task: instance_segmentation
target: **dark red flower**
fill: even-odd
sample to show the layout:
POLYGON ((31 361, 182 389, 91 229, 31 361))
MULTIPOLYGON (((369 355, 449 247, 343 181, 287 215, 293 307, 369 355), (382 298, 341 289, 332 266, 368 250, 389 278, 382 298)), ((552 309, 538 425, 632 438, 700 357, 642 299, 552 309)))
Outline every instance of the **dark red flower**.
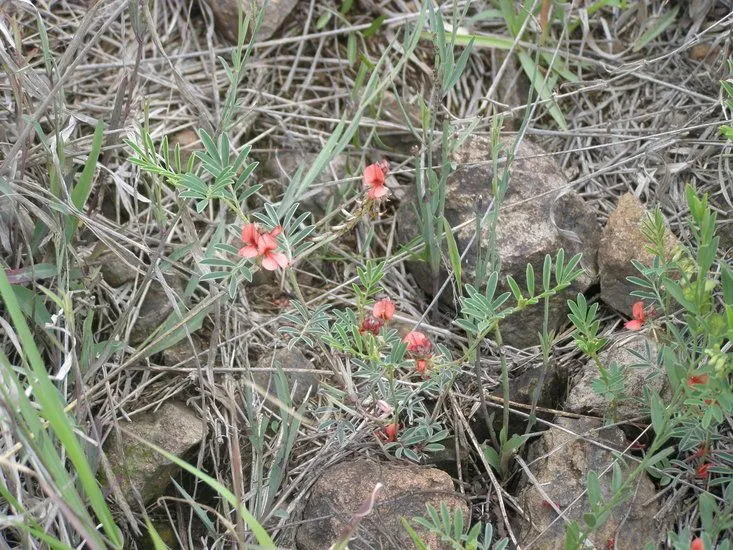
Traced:
POLYGON ((696 468, 696 476, 703 479, 708 477, 709 475, 709 471, 708 471, 711 466, 711 463, 706 462, 701 464, 696 468))
POLYGON ((363 320, 359 329, 359 332, 363 334, 368 332, 374 335, 378 335, 380 331, 384 324, 383 320, 370 316, 363 320))
POLYGON ((699 375, 690 375, 687 379, 687 386, 692 387, 699 384, 704 384, 708 382, 709 378, 708 374, 701 374, 699 375))
POLYGON ((391 423, 381 429, 377 434, 380 439, 385 442, 394 442, 397 440, 397 436, 399 428, 399 425, 395 422, 396 423, 391 423))
POLYGON ((420 373, 421 374, 425 374, 427 370, 428 365, 428 361, 423 359, 420 359, 416 360, 416 372, 420 373))

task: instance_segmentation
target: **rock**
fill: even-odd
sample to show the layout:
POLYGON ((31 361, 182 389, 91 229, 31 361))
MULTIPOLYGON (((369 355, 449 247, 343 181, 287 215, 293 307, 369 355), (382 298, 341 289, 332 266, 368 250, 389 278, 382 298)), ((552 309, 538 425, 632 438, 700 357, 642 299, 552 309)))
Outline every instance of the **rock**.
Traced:
MULTIPOLYGON (((304 520, 296 534, 297 549, 302 550, 324 550, 338 540, 354 515, 371 496, 376 483, 382 483, 383 487, 376 498, 376 503, 371 513, 363 518, 348 548, 354 550, 363 550, 375 548, 413 548, 414 544, 401 523, 401 516, 410 519, 426 514, 426 505, 430 504, 439 510, 442 504, 446 504, 451 511, 458 507, 464 515, 464 524, 468 523, 468 509, 464 501, 455 494, 452 480, 448 474, 437 469, 391 463, 381 463, 364 459, 355 459, 342 462, 328 468, 314 484, 304 510, 304 520)), ((430 549, 443 548, 437 536, 413 525, 430 549)))
POLYGON ((305 402, 307 396, 313 397, 319 388, 319 380, 316 374, 306 371, 314 369, 312 364, 299 350, 278 349, 263 356, 257 361, 256 368, 272 369, 267 371, 251 371, 252 380, 272 397, 278 399, 276 380, 277 369, 282 369, 288 384, 288 388, 293 396, 293 406, 297 408, 305 402))
POLYGON ((194 130, 187 128, 172 134, 169 140, 169 147, 171 158, 172 160, 176 144, 180 147, 181 167, 180 166, 181 171, 185 171, 190 157, 192 156, 194 152, 201 149, 201 143, 198 136, 194 130))
MULTIPOLYGON (((608 219, 601 236, 598 259, 601 289, 601 299, 609 306, 626 315, 630 315, 632 304, 639 299, 631 295, 631 291, 639 288, 626 279, 630 276, 639 276, 638 272, 631 262, 632 258, 646 265, 651 265, 654 257, 647 249, 648 244, 641 231, 641 224, 646 215, 646 211, 640 201, 632 194, 628 193, 620 197, 617 207, 608 219)), ((668 230, 665 240, 666 252, 671 255, 677 242, 674 236, 668 230)))
MULTIPOLYGON (((168 317, 174 310, 173 304, 166 293, 160 281, 154 280, 150 285, 141 305, 138 316, 130 333, 129 341, 131 345, 135 346, 146 340, 168 317)), ((176 277, 167 277, 167 283, 177 296, 182 294, 183 289, 181 281, 176 277)))
POLYGON ((196 361, 193 355, 198 355, 199 360, 203 366, 208 360, 206 355, 199 355, 204 349, 201 338, 196 334, 191 334, 191 341, 186 337, 166 349, 162 350, 161 355, 162 363, 167 366, 180 366, 189 368, 196 367, 196 361))
MULTIPOLYGON (((238 11, 240 4, 244 16, 249 15, 253 18, 249 28, 252 29, 260 11, 266 0, 214 0, 206 2, 211 8, 214 16, 217 29, 227 40, 236 43, 238 38, 238 11)), ((279 27, 297 4, 299 0, 269 0, 263 19, 256 38, 261 41, 269 39, 279 27)))
MULTIPOLYGON (((136 491, 144 502, 149 502, 162 495, 172 477, 178 469, 177 465, 121 430, 112 434, 104 447, 112 469, 126 499, 134 500, 136 491)), ((190 409, 180 402, 167 402, 158 409, 133 418, 131 423, 120 422, 120 427, 180 458, 184 458, 194 447, 200 444, 204 436, 204 427, 200 418, 190 409)))
MULTIPOLYGON (((501 261, 501 281, 496 295, 507 290, 506 275, 512 275, 522 287, 526 287, 526 264, 531 263, 534 267, 538 289, 541 284, 543 263, 546 254, 553 256, 559 248, 564 248, 566 260, 579 251, 584 253, 584 264, 591 273, 584 274, 562 295, 550 302, 550 329, 558 329, 568 321, 566 299, 586 290, 594 281, 597 246, 600 231, 593 211, 575 192, 566 192, 567 181, 556 163, 538 146, 526 140, 518 148, 515 160, 510 168, 509 183, 496 227, 495 246, 501 261)), ((475 136, 468 139, 452 157, 458 168, 449 176, 446 190, 445 215, 452 227, 467 224, 454 234, 460 251, 465 249, 473 235, 477 197, 482 196, 484 208, 489 204, 492 184, 491 139, 475 136)), ((539 304, 501 322, 502 334, 505 343, 518 347, 538 344, 538 333, 542 326, 543 308, 539 304)), ((415 194, 412 190, 408 199, 402 202, 397 213, 397 235, 401 244, 405 244, 420 234, 420 226, 415 209, 415 194)), ((419 286, 430 295, 434 290, 434 278, 427 263, 413 261, 406 264, 419 286)), ((476 260, 475 247, 471 246, 464 261, 463 278, 465 283, 475 284, 476 260)), ((450 305, 454 301, 450 291, 441 296, 442 303, 450 305)), ((491 240, 486 229, 480 239, 485 250, 491 240)), ((512 147, 511 139, 502 139, 502 150, 512 147)), ((443 268, 439 281, 443 281, 448 273, 443 268)))
MULTIPOLYGON (((539 440, 531 445, 527 461, 534 476, 551 501, 566 514, 567 520, 574 520, 583 525, 582 515, 590 511, 587 494, 571 507, 571 503, 586 489, 587 474, 591 469, 598 474, 603 499, 608 502, 612 495, 611 483, 612 475, 611 471, 601 475, 614 461, 614 454, 588 441, 589 438, 619 450, 625 448, 625 438, 620 429, 611 427, 591 432, 602 427, 602 421, 591 418, 577 419, 557 418, 556 426, 547 431, 539 440), (561 428, 583 435, 586 439, 565 432, 561 428)), ((606 522, 588 538, 598 548, 606 548, 608 539, 615 539, 615 548, 642 548, 651 541, 655 548, 660 539, 660 532, 653 519, 658 510, 658 501, 654 499, 656 492, 653 482, 642 472, 630 491, 628 499, 614 509, 606 522)), ((555 521, 558 516, 533 483, 527 482, 518 495, 520 505, 533 524, 522 521, 519 531, 520 544, 523 548, 542 533, 541 537, 533 547, 551 550, 564 548, 565 525, 562 520, 555 521)), ((620 461, 624 481, 635 465, 626 466, 620 461)))
MULTIPOLYGON (((622 367, 624 376, 625 399, 616 405, 613 416, 616 421, 648 416, 649 412, 649 403, 645 394, 647 390, 669 397, 670 389, 663 366, 656 363, 658 345, 654 341, 641 334, 631 334, 615 342, 599 354, 599 361, 608 369, 614 363, 622 367), (637 367, 642 361, 635 353, 649 358, 654 366, 637 367)), ((592 388, 592 383, 601 377, 597 366, 592 360, 583 365, 578 382, 571 390, 565 405, 565 410, 582 414, 605 415, 609 410, 610 402, 592 388)))
POLYGON ((124 260, 112 252, 106 252, 101 255, 99 259, 100 265, 100 272, 105 282, 114 288, 119 287, 128 282, 133 281, 137 277, 138 273, 134 266, 124 260))
MULTIPOLYGON (((335 157, 314 180, 307 191, 299 200, 301 209, 310 210, 314 215, 321 216, 332 209, 330 203, 338 201, 340 194, 340 186, 353 184, 342 181, 350 177, 347 171, 348 157, 344 153, 335 157)), ((303 176, 318 157, 318 153, 294 150, 279 150, 267 160, 264 167, 268 175, 279 180, 283 190, 289 186, 293 177, 299 168, 304 167, 303 176)))

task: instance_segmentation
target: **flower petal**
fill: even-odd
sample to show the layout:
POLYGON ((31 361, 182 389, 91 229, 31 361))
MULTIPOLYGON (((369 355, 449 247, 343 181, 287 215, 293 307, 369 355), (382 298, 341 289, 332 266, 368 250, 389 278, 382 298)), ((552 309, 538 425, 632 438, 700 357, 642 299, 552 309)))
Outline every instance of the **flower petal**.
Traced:
POLYGON ((642 321, 638 319, 632 319, 634 320, 627 321, 624 326, 628 329, 633 331, 640 330, 642 327, 642 321))
POLYGON ((632 306, 632 318, 642 321, 645 319, 644 306, 643 301, 636 301, 632 306))
POLYGON ((258 241, 259 233, 258 229, 254 223, 249 223, 244 226, 242 230, 242 234, 241 238, 244 244, 256 246, 258 241))
POLYGON ((259 255, 258 250, 255 246, 249 245, 244 247, 239 250, 238 255, 247 258, 253 258, 259 255))
POLYGON ((368 186, 383 185, 385 180, 384 172, 378 164, 371 164, 365 168, 363 174, 363 178, 364 184, 368 186))
POLYGON ((284 253, 278 252, 271 252, 268 256, 275 260, 279 267, 285 268, 289 265, 289 261, 287 257, 284 253))
POLYGON ((263 258, 262 263, 263 268, 269 271, 274 271, 278 269, 278 264, 277 262, 270 253, 263 258))

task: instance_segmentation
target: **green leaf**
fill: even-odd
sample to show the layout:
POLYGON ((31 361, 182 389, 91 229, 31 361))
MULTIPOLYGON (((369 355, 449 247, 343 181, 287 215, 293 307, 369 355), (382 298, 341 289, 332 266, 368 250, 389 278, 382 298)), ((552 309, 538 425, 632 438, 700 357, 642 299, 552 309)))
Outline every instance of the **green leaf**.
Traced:
POLYGON ((347 37, 347 59, 350 67, 353 67, 357 60, 358 50, 357 37, 355 33, 349 33, 347 37))
MULTIPOLYGON (((72 202, 77 209, 83 211, 85 205, 87 200, 90 195, 99 155, 101 149, 104 136, 104 123, 100 120, 96 125, 92 140, 92 147, 88 158, 81 175, 76 185, 73 189, 70 194, 72 202)), ((73 218, 67 219, 66 234, 67 241, 73 236, 73 218)))
POLYGON ((674 21, 679 11, 679 6, 675 6, 664 15, 662 17, 658 18, 654 25, 642 34, 634 43, 632 49, 635 53, 644 48, 647 44, 653 40, 668 28, 674 21))
POLYGON ((531 263, 528 263, 526 267, 526 274, 527 288, 528 294, 530 298, 534 296, 535 292, 535 278, 534 269, 531 263))
POLYGON ((386 15, 380 15, 372 21, 369 27, 362 32, 363 38, 369 38, 376 34, 379 30, 386 19, 386 15))
POLYGON ((460 255, 456 241, 453 234, 451 226, 447 219, 442 217, 444 232, 448 248, 450 262, 459 295, 462 295, 462 267, 460 255))
POLYGON ((589 502, 592 510, 594 511, 602 505, 603 498, 602 495, 598 475, 594 470, 590 470, 587 475, 587 487, 589 502))
POLYGON ((529 55, 520 51, 518 55, 522 68, 532 84, 540 99, 544 102, 549 113, 562 130, 567 130, 567 124, 561 110, 554 99, 552 90, 556 78, 549 76, 545 78, 542 72, 529 55))
POLYGON ((489 445, 483 445, 482 449, 484 456, 489 465, 498 471, 500 468, 501 463, 499 455, 493 447, 489 445))

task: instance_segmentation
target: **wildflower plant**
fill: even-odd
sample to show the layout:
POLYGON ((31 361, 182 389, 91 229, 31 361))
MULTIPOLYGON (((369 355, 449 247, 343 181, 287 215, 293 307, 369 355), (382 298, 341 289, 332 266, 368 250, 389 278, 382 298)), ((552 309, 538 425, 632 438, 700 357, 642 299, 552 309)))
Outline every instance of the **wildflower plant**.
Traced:
MULTIPOLYGON (((699 196, 689 184, 684 192, 690 213, 689 231, 692 238, 689 246, 678 244, 670 251, 664 219, 658 210, 650 214, 643 224, 643 233, 649 241, 648 249, 656 256, 650 266, 634 262, 641 275, 628 278, 638 287, 631 294, 641 300, 634 304, 631 321, 626 323, 626 329, 642 330, 652 315, 656 318, 650 333, 657 342, 659 354, 671 395, 667 400, 650 390, 648 404, 653 438, 640 462, 624 479, 613 484, 613 493, 610 498, 602 498, 591 478, 597 479, 597 473, 589 473, 589 492, 592 510, 584 516, 584 525, 572 523, 567 531, 566 548, 577 548, 589 533, 601 525, 612 508, 629 497, 634 480, 645 471, 663 485, 682 491, 693 487, 698 499, 700 528, 693 537, 689 529, 667 535, 673 548, 730 547, 730 498, 733 487, 733 465, 727 449, 718 447, 733 410, 733 393, 730 382, 733 366, 730 342, 733 335, 733 269, 717 259, 718 238, 715 234, 716 213, 708 204, 706 195, 699 196)), ((574 338, 578 348, 591 358, 597 357, 598 345, 595 312, 579 298, 573 304, 570 318, 575 326, 574 338)), ((595 388, 602 393, 610 390, 606 381, 595 388)), ((615 394, 616 399, 624 397, 621 389, 615 394)))

